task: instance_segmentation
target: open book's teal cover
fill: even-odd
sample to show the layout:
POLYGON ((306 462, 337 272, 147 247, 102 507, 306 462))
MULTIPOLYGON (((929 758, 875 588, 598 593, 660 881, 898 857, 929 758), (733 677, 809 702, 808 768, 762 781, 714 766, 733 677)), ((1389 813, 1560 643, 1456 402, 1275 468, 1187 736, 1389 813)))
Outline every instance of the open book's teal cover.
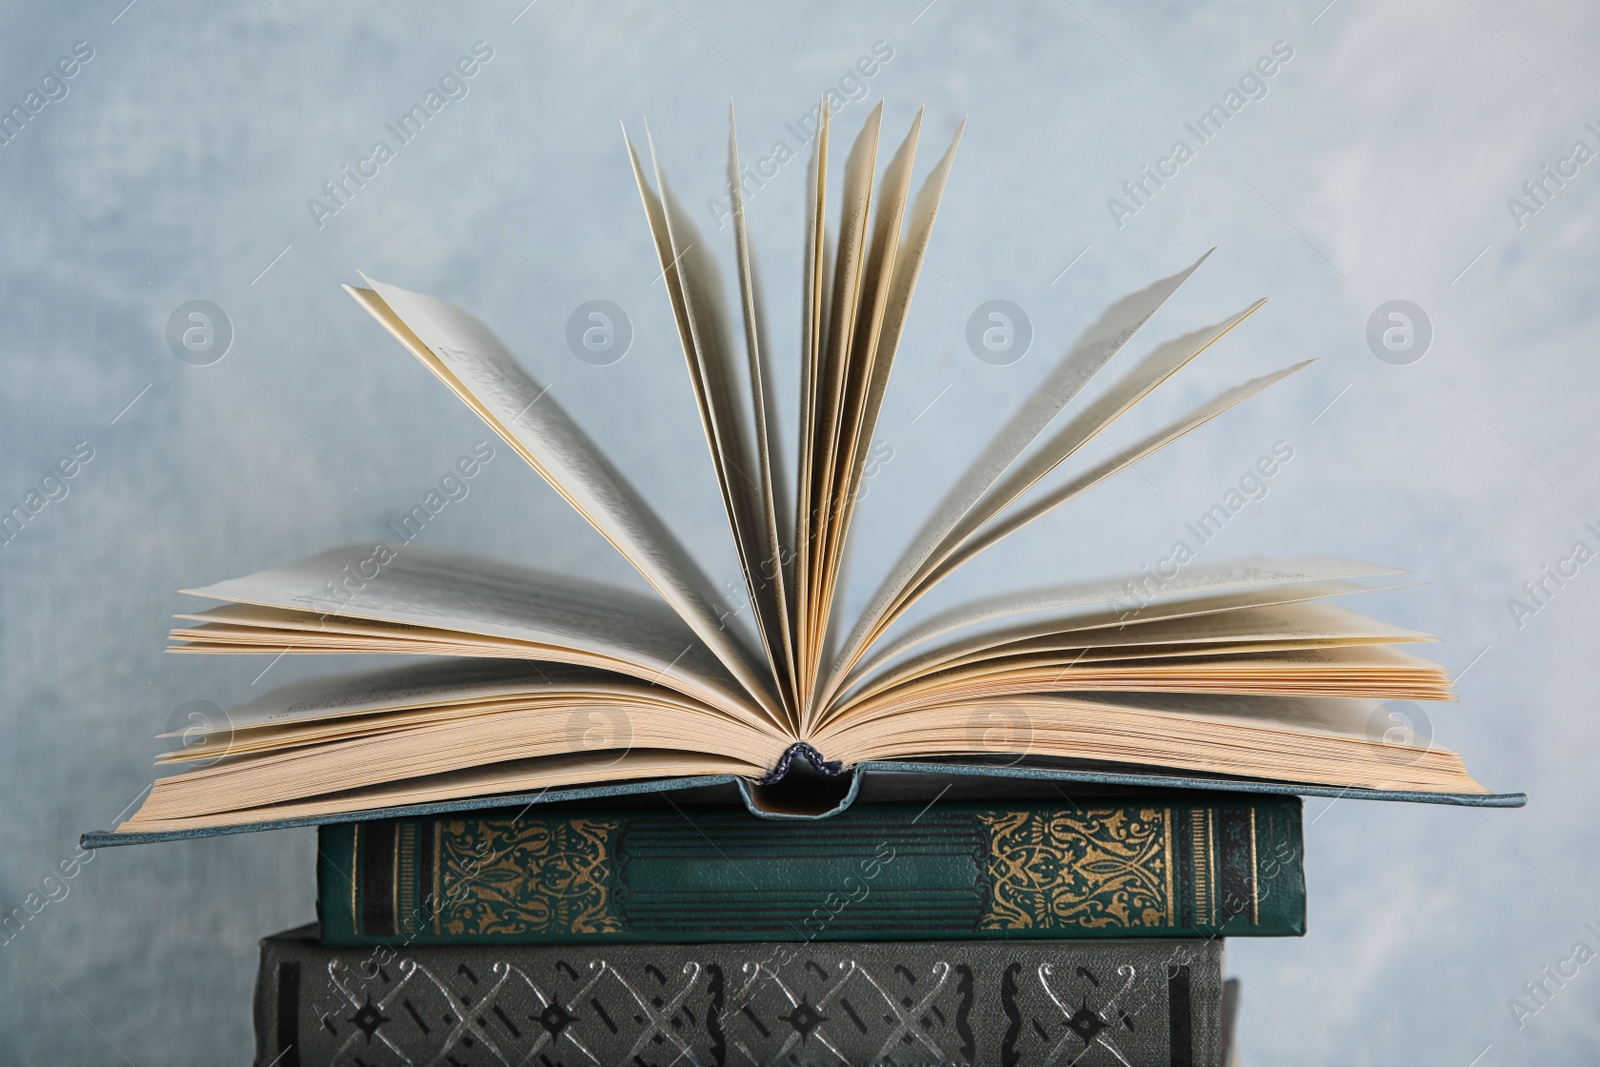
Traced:
POLYGON ((1165 773, 988 763, 866 761, 845 773, 842 795, 829 809, 815 813, 777 810, 761 801, 758 788, 743 777, 728 774, 622 782, 525 794, 502 794, 338 814, 196 829, 137 833, 92 831, 80 837, 85 848, 209 837, 265 830, 400 817, 722 787, 734 787, 752 814, 759 818, 785 820, 828 818, 847 809, 865 787, 894 784, 892 776, 915 776, 954 789, 963 785, 998 785, 997 780, 1092 787, 1197 790, 1324 797, 1334 799, 1388 800, 1475 807, 1523 807, 1528 799, 1524 793, 1445 793, 1324 786, 1248 779, 1180 776, 1165 773))

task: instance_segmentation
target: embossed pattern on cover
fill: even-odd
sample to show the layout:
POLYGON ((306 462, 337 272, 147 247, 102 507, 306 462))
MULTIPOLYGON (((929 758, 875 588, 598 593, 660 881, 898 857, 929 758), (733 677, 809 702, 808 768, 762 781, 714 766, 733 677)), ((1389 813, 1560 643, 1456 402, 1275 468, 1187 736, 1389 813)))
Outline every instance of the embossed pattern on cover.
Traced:
POLYGON ((380 1067, 409 1064, 681 1067, 899 1065, 1214 1067, 1220 1054, 1222 941, 792 943, 699 945, 577 946, 324 947, 311 928, 263 940, 256 997, 257 1067, 318 1067, 329 1063, 380 1067))

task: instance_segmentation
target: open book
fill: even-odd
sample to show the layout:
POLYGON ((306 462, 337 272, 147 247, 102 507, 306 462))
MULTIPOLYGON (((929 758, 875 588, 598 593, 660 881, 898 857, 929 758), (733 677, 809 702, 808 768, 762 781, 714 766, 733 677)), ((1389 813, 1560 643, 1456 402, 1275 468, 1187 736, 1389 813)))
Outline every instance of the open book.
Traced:
POLYGON ((1104 460, 1082 463, 1087 444, 1261 305, 1160 344, 1085 402, 1077 398, 1200 263, 1123 298, 1093 324, 957 479, 854 619, 842 618, 841 574, 874 430, 960 133, 911 195, 921 115, 878 176, 881 105, 849 148, 838 189, 829 189, 828 109, 824 106, 805 185, 798 465, 786 470, 778 444, 774 373, 747 237, 731 112, 728 162, 738 313, 730 315, 717 262, 670 190, 651 142, 649 171, 627 145, 749 597, 748 626, 639 492, 483 323, 452 303, 369 279, 350 295, 532 466, 640 572, 658 597, 418 543, 361 544, 191 591, 222 605, 180 617, 174 652, 401 653, 431 657, 398 668, 299 683, 242 706, 169 758, 202 765, 161 779, 119 833, 152 833, 312 819, 573 787, 738 776, 755 804, 799 813, 837 805, 840 782, 861 766, 979 766, 1021 776, 1106 770, 1317 789, 1467 796, 1486 794, 1454 753, 1391 727, 1384 701, 1452 699, 1447 672, 1399 647, 1431 638, 1336 606, 1334 598, 1401 583, 1395 570, 1326 557, 1235 562, 995 596, 908 623, 907 610, 972 557, 1297 370, 1303 363, 1228 390, 1104 460))

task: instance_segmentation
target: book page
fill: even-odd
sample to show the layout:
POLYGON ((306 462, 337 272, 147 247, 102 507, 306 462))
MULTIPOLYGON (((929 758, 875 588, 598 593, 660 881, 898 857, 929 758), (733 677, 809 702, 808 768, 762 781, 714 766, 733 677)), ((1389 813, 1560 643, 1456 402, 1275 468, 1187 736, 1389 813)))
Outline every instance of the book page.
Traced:
MULTIPOLYGON (((1172 618, 1134 621, 1126 624, 1071 628, 1014 643, 1015 647, 1029 649, 1199 643, 1241 643, 1285 637, 1301 640, 1330 641, 1356 640, 1386 643, 1409 643, 1437 641, 1434 635, 1379 620, 1334 603, 1298 602, 1245 606, 1231 610, 1172 618)), ((1012 645, 996 648, 1002 655, 1012 645)))
POLYGON ((728 717, 668 706, 636 706, 627 701, 586 698, 580 694, 564 705, 535 705, 376 733, 356 739, 232 757, 159 780, 142 810, 166 818, 300 800, 309 797, 471 769, 485 764, 584 753, 600 781, 605 767, 637 750, 669 750, 738 760, 761 767, 773 767, 790 742, 776 730, 763 732, 728 717), (602 723, 613 728, 591 741, 585 739, 602 723))
POLYGON ((133 815, 116 828, 117 833, 151 832, 239 825, 371 811, 430 802, 483 797, 651 778, 689 778, 693 776, 735 774, 758 777, 766 769, 745 759, 666 750, 632 750, 614 760, 598 764, 592 754, 584 753, 502 762, 366 788, 318 794, 307 799, 276 804, 253 805, 247 801, 226 807, 191 804, 186 815, 165 804, 151 805, 159 793, 165 799, 165 784, 180 777, 158 779, 149 797, 133 815))
POLYGON ((821 596, 824 618, 823 659, 827 658, 837 623, 834 606, 840 579, 841 559, 848 536, 860 474, 867 459, 873 425, 864 424, 867 401, 875 379, 886 380, 893 353, 881 351, 879 341, 897 252, 921 120, 920 110, 910 131, 891 160, 882 179, 876 203, 872 205, 872 224, 858 285, 854 327, 841 388, 836 451, 830 476, 832 489, 826 505, 829 518, 821 555, 822 581, 821 596))
MULTIPOLYGON (((1382 644, 1337 644, 1324 647, 1290 647, 1261 651, 1217 649, 1206 655, 1199 650, 1150 657, 1139 650, 1098 655, 1073 650, 974 662, 913 681, 863 701, 817 733, 817 737, 875 719, 917 716, 923 709, 960 701, 1080 692, 1167 692, 1421 700, 1455 700, 1447 671, 1438 664, 1382 644)), ((824 748, 827 758, 839 758, 824 748)))
POLYGON ((1266 303, 1264 298, 1224 322, 1197 330, 1159 346, 1100 397, 1073 418, 1034 454, 993 485, 949 534, 924 567, 924 574, 953 551, 1167 379, 1180 370, 1266 303))
MULTIPOLYGON (((479 717, 544 708, 552 714, 544 729, 561 731, 581 749, 586 736, 590 742, 604 741, 609 731, 626 730, 615 710, 625 705, 631 714, 646 714, 656 705, 680 712, 684 704, 645 699, 620 689, 550 690, 478 701, 427 704, 360 715, 321 717, 308 714, 299 720, 203 735, 193 732, 179 732, 183 744, 157 757, 157 765, 213 762, 219 759, 284 751, 333 742, 349 744, 418 727, 439 725, 479 717)), ((701 715, 721 714, 700 706, 701 715)))
POLYGON ((915 714, 856 724, 820 740, 829 756, 848 761, 976 756, 1021 768, 1074 766, 1083 769, 1118 763, 1161 775, 1182 772, 1347 787, 1472 794, 1489 792, 1471 777, 1457 754, 1438 744, 1405 745, 1372 736, 1369 725, 1381 702, 1356 698, 1115 693, 966 700, 920 710, 915 714))
POLYGON ((818 391, 814 399, 812 432, 816 438, 806 507, 812 513, 812 539, 797 549, 810 553, 809 615, 801 623, 801 678, 808 683, 815 677, 822 656, 829 612, 827 558, 834 521, 832 504, 841 440, 841 422, 857 320, 882 111, 881 101, 874 109, 852 147, 844 166, 838 238, 826 300, 828 324, 818 374, 818 391))
MULTIPOLYGON (((877 284, 883 291, 883 306, 875 350, 858 418, 852 465, 848 469, 848 480, 841 497, 845 513, 844 525, 847 534, 861 479, 899 343, 939 207, 966 120, 962 121, 942 158, 925 179, 911 211, 909 226, 886 277, 879 277, 877 284)), ((903 213, 905 195, 909 192, 910 158, 905 163, 904 187, 897 191, 896 217, 903 213)), ((913 151, 923 112, 919 110, 916 124, 901 152, 913 151)), ((885 187, 889 186, 890 174, 885 175, 885 187)))
POLYGON ((1153 433, 1111 458, 992 524, 971 538, 916 587, 915 594, 919 595, 936 584, 973 557, 1085 491, 1130 467, 1241 403, 1314 362, 1308 360, 1252 380, 1219 395, 1173 423, 1153 433))
POLYGON ((1381 699, 1453 700, 1447 673, 1440 665, 1364 638, 1303 639, 1266 634, 1244 643, 1044 648, 1039 651, 1018 650, 1004 656, 980 657, 910 681, 858 701, 844 722, 906 712, 976 695, 984 697, 1090 691, 1123 692, 1162 691, 1369 697, 1381 699))
MULTIPOLYGON (((907 586, 904 602, 907 606, 927 589, 948 575, 959 563, 944 567, 953 554, 1019 498, 1153 390, 1265 304, 1264 298, 1226 321, 1190 333, 1160 345, 1113 386, 1073 418, 1030 458, 1013 467, 1002 479, 993 485, 930 554, 907 586)), ((890 621, 904 608, 890 612, 890 621)))
POLYGON ((1190 267, 1120 300, 1088 328, 1056 367, 1007 422, 950 489, 871 598, 830 669, 830 677, 819 693, 824 703, 835 692, 840 681, 882 633, 894 611, 904 603, 910 586, 936 548, 995 482, 1182 283, 1204 262, 1204 255, 1190 267))
MULTIPOLYGON (((1281 594, 1275 587, 1386 577, 1404 574, 1402 570, 1327 556, 1309 556, 1275 562, 1258 556, 1177 570, 1170 576, 1149 572, 1043 587, 1029 588, 996 595, 958 605, 930 617, 862 663, 850 676, 849 688, 855 686, 907 653, 939 637, 982 624, 1068 610, 1113 605, 1119 622, 1163 611, 1167 602, 1185 597, 1232 593, 1253 602, 1271 602, 1281 594)), ((1051 621, 1034 619, 1026 625, 1054 625, 1051 621)), ((985 636, 976 635, 971 640, 982 642, 985 636)))
POLYGON ((631 562, 774 721, 783 721, 769 673, 727 622, 731 613, 718 611, 719 598, 712 582, 639 493, 538 382, 529 376, 486 325, 450 302, 370 280, 373 291, 346 289, 384 326, 465 401, 631 562))
POLYGON ((706 699, 727 712, 747 716, 759 713, 746 693, 680 617, 655 599, 580 578, 537 570, 436 546, 384 543, 343 546, 291 564, 184 592, 213 599, 453 631, 578 650, 633 664, 633 673, 706 699))
POLYGON ((1112 696, 1085 695, 1074 698, 1090 704, 1138 709, 1251 723, 1270 723, 1290 726, 1301 730, 1364 738, 1373 716, 1385 703, 1377 700, 1344 698, 1312 698, 1288 696, 1243 696, 1227 694, 1189 694, 1129 693, 1112 696))
MULTIPOLYGON (((190 726, 162 737, 182 737, 182 745, 158 758, 158 763, 202 761, 375 736, 415 727, 541 707, 558 712, 546 732, 584 731, 591 746, 619 739, 625 746, 632 737, 631 717, 654 714, 653 708, 680 718, 684 714, 725 718, 724 714, 668 689, 601 671, 563 664, 512 662, 471 662, 455 658, 307 680, 280 687, 248 703, 228 709, 207 731, 190 726), (626 715, 611 715, 603 709, 626 706, 626 715), (581 705, 594 713, 570 711, 581 705)), ((751 723, 781 745, 789 735, 757 719, 751 723)))
MULTIPOLYGON (((751 438, 751 416, 742 400, 721 282, 712 253, 671 190, 653 140, 646 131, 657 190, 650 190, 630 142, 629 152, 664 276, 678 282, 668 287, 704 432, 771 678, 786 679, 788 674, 777 585, 760 577, 776 570, 778 549, 765 519, 759 457, 751 438)), ((759 398, 759 382, 751 381, 752 392, 759 398)), ((751 373, 760 373, 752 359, 751 373)), ((779 686, 780 697, 788 686, 779 686)))
POLYGON ((234 706, 207 725, 191 724, 158 736, 163 739, 181 738, 184 744, 158 756, 157 763, 184 762, 291 746, 309 738, 317 741, 345 738, 422 722, 442 711, 440 719, 520 707, 571 704, 574 700, 593 698, 597 703, 623 701, 636 705, 668 704, 712 715, 721 714, 669 689, 606 672, 568 664, 433 659, 403 666, 307 679, 276 688, 244 704, 234 706))
POLYGON ((485 634, 461 634, 455 630, 427 627, 311 611, 297 610, 239 602, 231 602, 193 612, 176 613, 173 618, 203 624, 195 627, 174 627, 170 634, 174 640, 186 639, 189 632, 212 633, 235 631, 255 634, 263 631, 283 637, 295 637, 305 634, 350 634, 382 640, 390 638, 400 639, 423 635, 434 636, 456 635, 471 641, 481 640, 485 634))
POLYGON ((1369 589, 1348 581, 1288 585, 1274 589, 1173 601, 1151 606, 1135 617, 1114 610, 1027 620, 922 651, 892 669, 868 674, 864 687, 850 691, 838 714, 847 714, 848 706, 901 683, 968 662, 1040 650, 1185 643, 1249 643, 1285 638, 1297 641, 1332 640, 1338 637, 1366 640, 1407 641, 1435 640, 1432 635, 1387 624, 1341 607, 1308 602, 1369 589))
MULTIPOLYGON (((1121 660, 1238 655, 1320 648, 1436 642, 1435 635, 1388 625, 1344 609, 1325 608, 1329 614, 1302 611, 1303 605, 1275 605, 1271 608, 1217 613, 1123 627, 1110 627, 1041 635, 946 659, 935 669, 920 669, 908 675, 912 680, 928 678, 934 681, 946 671, 971 665, 980 670, 1004 671, 1027 665, 1098 663, 1121 660)), ((893 686, 877 682, 863 694, 869 696, 886 691, 893 686)))
POLYGON ((781 502, 787 489, 781 473, 782 460, 773 431, 778 424, 775 392, 766 385, 772 378, 764 335, 762 306, 759 297, 747 230, 733 106, 730 102, 728 179, 734 227, 736 262, 741 297, 755 434, 761 536, 758 556, 746 562, 753 603, 759 592, 766 618, 769 652, 776 673, 784 682, 783 691, 793 723, 798 727, 798 671, 794 659, 793 618, 787 586, 792 575, 791 552, 782 545, 789 528, 787 509, 781 502))
POLYGON ((816 430, 821 382, 822 355, 826 342, 826 327, 828 240, 825 215, 830 107, 826 93, 819 104, 819 121, 808 166, 805 200, 800 403, 797 482, 795 488, 794 526, 792 543, 794 583, 792 587, 797 691, 802 716, 810 707, 813 672, 810 653, 812 605, 812 545, 818 525, 812 492, 818 459, 816 430))
MULTIPOLYGON (((647 136, 659 192, 650 188, 637 153, 624 131, 625 145, 644 208, 688 368, 690 382, 758 630, 772 678, 781 682, 787 675, 786 656, 776 590, 756 577, 775 568, 776 541, 764 538, 759 518, 759 488, 753 480, 761 459, 751 453, 744 416, 733 396, 727 366, 730 348, 720 286, 703 241, 671 193, 647 127, 647 136)), ((780 703, 788 700, 780 683, 777 695, 780 703)))
POLYGON ((248 702, 226 709, 226 721, 215 723, 215 731, 233 733, 312 720, 331 719, 447 703, 467 704, 542 691, 579 691, 612 685, 649 689, 595 670, 564 664, 530 664, 513 661, 482 662, 458 659, 443 659, 378 669, 311 678, 279 686, 248 702))

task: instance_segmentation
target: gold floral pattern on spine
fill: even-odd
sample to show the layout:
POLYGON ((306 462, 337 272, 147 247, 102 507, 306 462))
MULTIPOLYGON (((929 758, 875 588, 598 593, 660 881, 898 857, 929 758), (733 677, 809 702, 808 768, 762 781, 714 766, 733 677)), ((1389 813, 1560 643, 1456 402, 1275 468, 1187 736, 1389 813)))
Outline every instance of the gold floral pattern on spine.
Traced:
POLYGON ((1167 874, 1172 859, 1164 809, 1146 808, 1085 808, 1063 813, 1012 811, 982 812, 976 816, 989 835, 988 865, 989 901, 980 928, 1001 930, 1046 930, 1071 927, 1106 929, 1163 926, 1171 921, 1167 874))
POLYGON ((437 929, 453 935, 598 934, 622 932, 623 924, 612 908, 613 843, 622 820, 592 818, 442 820, 438 823, 440 896, 437 929))

